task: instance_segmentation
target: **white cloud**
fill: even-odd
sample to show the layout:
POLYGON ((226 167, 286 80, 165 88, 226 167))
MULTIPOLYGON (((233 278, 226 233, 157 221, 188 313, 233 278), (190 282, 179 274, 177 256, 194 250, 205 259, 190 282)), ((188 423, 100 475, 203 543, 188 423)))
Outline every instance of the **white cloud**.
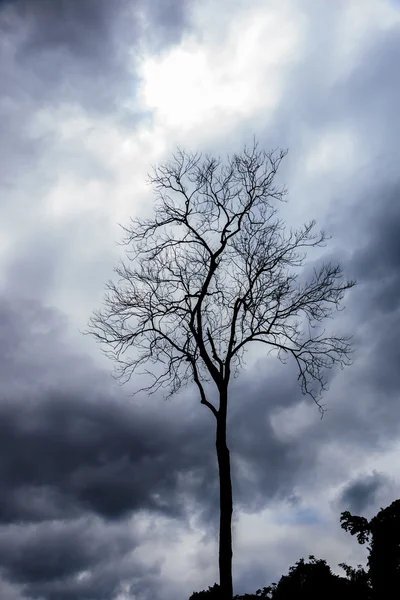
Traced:
POLYGON ((256 5, 228 20, 224 19, 224 11, 218 12, 205 3, 193 19, 194 23, 201 22, 207 15, 207 25, 186 37, 180 45, 159 56, 148 56, 143 59, 140 70, 142 82, 140 96, 145 107, 154 111, 154 135, 192 136, 212 139, 244 119, 261 110, 268 115, 276 108, 282 93, 285 70, 296 62, 304 31, 304 17, 296 10, 289 10, 288 4, 283 3, 269 12, 256 5))

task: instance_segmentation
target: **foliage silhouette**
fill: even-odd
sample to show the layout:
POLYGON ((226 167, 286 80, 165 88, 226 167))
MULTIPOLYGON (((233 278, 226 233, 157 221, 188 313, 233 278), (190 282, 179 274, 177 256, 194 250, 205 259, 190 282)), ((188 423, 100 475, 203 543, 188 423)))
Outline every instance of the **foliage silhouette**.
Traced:
POLYGON ((365 517, 354 516, 348 511, 343 512, 341 516, 341 527, 357 537, 359 543, 364 544, 369 540, 368 575, 372 590, 372 598, 376 599, 381 598, 398 598, 400 593, 400 499, 393 501, 388 507, 380 510, 369 522, 365 517))
POLYGON ((372 592, 370 584, 370 579, 368 574, 361 565, 357 565, 357 568, 352 567, 344 563, 339 563, 339 566, 345 571, 347 579, 351 582, 352 596, 355 600, 369 600, 372 596, 372 592))
MULTIPOLYGON (((369 541, 368 571, 360 565, 355 568, 343 563, 338 564, 344 570, 346 577, 341 577, 333 573, 326 561, 310 555, 307 563, 303 558, 290 568, 288 574, 281 577, 278 583, 257 590, 255 594, 235 595, 234 600, 259 600, 263 598, 267 600, 315 600, 319 599, 362 600, 394 599, 400 597, 400 498, 381 510, 369 521, 364 517, 352 515, 349 511, 342 512, 340 519, 342 528, 358 538, 360 545, 369 541)), ((216 584, 205 591, 193 593, 189 600, 220 600, 220 587, 216 584)))
POLYGON ((299 600, 315 600, 326 596, 327 592, 332 593, 336 596, 339 591, 341 579, 333 574, 325 560, 317 559, 311 554, 307 563, 303 558, 290 568, 288 575, 282 577, 278 583, 272 595, 273 600, 285 600, 289 598, 296 598, 299 600))
MULTIPOLYGON (((367 581, 368 577, 363 568, 354 569, 343 564, 341 565, 346 573, 346 578, 335 575, 325 560, 316 558, 311 554, 307 563, 302 557, 294 566, 290 567, 288 574, 281 577, 278 584, 274 583, 267 587, 257 590, 255 594, 234 595, 234 600, 318 600, 322 598, 336 600, 370 600, 370 588, 367 581)), ((219 586, 215 584, 202 592, 194 592, 189 600, 220 600, 219 586)))

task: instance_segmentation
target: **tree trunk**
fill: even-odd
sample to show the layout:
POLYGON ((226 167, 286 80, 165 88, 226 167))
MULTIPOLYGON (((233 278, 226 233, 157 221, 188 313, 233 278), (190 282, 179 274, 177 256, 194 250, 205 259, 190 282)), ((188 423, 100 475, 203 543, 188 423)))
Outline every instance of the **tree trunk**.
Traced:
POLYGON ((226 439, 227 401, 227 394, 225 393, 220 396, 220 408, 217 421, 216 446, 219 472, 220 492, 220 524, 219 547, 219 568, 221 600, 232 600, 233 596, 232 569, 232 537, 231 526, 233 509, 231 476, 230 465, 230 454, 227 446, 226 439))

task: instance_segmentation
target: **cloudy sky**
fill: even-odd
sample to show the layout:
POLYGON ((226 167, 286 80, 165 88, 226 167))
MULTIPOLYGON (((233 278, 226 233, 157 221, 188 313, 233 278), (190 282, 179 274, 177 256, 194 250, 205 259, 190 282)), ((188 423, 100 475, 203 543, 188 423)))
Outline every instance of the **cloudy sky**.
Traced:
POLYGON ((168 403, 158 396, 131 398, 135 383, 119 387, 110 375, 112 367, 91 338, 81 336, 93 309, 98 308, 121 249, 115 244, 121 237, 117 223, 149 209, 152 196, 145 178, 150 166, 170 156, 177 146, 223 155, 239 151, 255 134, 263 148, 290 148, 279 175, 290 191, 283 215, 296 226, 312 218, 333 236, 325 254, 342 262, 347 276, 358 280, 334 326, 354 335, 354 366, 331 374, 323 421, 311 401, 302 397, 292 367, 257 354, 232 387, 229 424, 234 486, 234 592, 251 592, 279 578, 296 559, 311 554, 327 559, 335 570, 342 560, 354 565, 365 560, 366 551, 338 526, 342 509, 370 516, 400 496, 399 300, 400 286, 400 181, 398 176, 400 125, 400 2, 396 0, 26 0, 0 0, 0 595, 3 600, 181 600, 217 581, 218 492, 213 418, 190 387, 168 403))

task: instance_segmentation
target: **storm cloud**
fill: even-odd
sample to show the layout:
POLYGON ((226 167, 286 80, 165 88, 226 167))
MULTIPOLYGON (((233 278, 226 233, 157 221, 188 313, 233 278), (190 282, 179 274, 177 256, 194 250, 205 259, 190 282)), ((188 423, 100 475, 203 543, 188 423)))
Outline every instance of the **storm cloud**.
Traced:
POLYGON ((235 593, 252 592, 278 578, 296 560, 311 553, 326 559, 334 566, 343 561, 356 565, 365 559, 363 549, 349 543, 338 522, 342 509, 370 516, 400 495, 400 472, 398 468, 399 418, 400 182, 398 177, 400 8, 397 2, 372 0, 318 4, 314 2, 224 2, 116 0, 11 0, 0 2, 0 454, 0 594, 5 600, 183 599, 217 581, 218 486, 214 419, 191 386, 167 403, 161 396, 132 395, 137 381, 118 387, 98 346, 80 333, 102 298, 104 287, 120 254, 118 222, 151 209, 151 192, 144 180, 150 165, 169 157, 177 146, 224 155, 240 150, 255 134, 263 148, 289 147, 279 178, 290 190, 281 214, 295 227, 312 218, 332 236, 322 256, 310 256, 308 267, 323 259, 340 260, 346 275, 359 283, 345 298, 346 309, 328 326, 354 336, 354 365, 328 373, 329 390, 323 397, 326 413, 322 420, 312 400, 301 395, 294 364, 285 365, 255 349, 247 357, 247 365, 231 388, 228 432, 234 492, 235 593))

